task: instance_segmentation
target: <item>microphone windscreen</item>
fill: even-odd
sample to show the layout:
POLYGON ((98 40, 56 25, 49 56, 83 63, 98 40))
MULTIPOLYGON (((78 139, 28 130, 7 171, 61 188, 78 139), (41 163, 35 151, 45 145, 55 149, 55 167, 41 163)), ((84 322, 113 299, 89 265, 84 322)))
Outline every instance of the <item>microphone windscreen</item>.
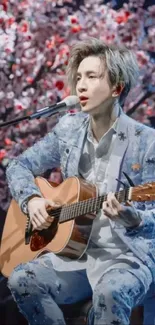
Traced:
POLYGON ((77 96, 73 95, 71 96, 69 96, 65 98, 62 102, 64 102, 65 103, 67 107, 71 107, 79 103, 79 98, 77 96))

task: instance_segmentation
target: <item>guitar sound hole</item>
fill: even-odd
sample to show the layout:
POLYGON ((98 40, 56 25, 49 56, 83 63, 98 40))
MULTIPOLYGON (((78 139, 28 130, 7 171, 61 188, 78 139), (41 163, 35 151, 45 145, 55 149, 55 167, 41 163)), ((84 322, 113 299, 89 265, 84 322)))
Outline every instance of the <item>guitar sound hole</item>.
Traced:
POLYGON ((31 238, 30 247, 32 251, 37 251, 43 248, 50 243, 55 236, 58 228, 58 220, 55 218, 51 225, 50 225, 48 229, 46 229, 39 231, 35 231, 31 238))
POLYGON ((75 218, 75 222, 77 225, 78 226, 87 226, 92 225, 92 219, 91 219, 85 215, 85 219, 83 216, 84 215, 80 216, 79 216, 75 218))

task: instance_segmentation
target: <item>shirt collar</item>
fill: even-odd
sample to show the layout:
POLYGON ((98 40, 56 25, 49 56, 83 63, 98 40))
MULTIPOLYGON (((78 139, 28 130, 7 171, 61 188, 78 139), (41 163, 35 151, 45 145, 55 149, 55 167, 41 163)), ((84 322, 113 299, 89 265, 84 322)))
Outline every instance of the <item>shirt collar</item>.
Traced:
POLYGON ((117 117, 116 118, 116 119, 109 130, 103 135, 99 142, 98 143, 94 137, 91 126, 91 120, 90 118, 88 128, 87 135, 87 140, 93 143, 98 144, 98 145, 102 143, 105 138, 109 138, 112 137, 113 134, 117 133, 119 118, 122 110, 121 109, 120 105, 117 103, 114 107, 113 111, 112 115, 113 113, 113 118, 117 117))

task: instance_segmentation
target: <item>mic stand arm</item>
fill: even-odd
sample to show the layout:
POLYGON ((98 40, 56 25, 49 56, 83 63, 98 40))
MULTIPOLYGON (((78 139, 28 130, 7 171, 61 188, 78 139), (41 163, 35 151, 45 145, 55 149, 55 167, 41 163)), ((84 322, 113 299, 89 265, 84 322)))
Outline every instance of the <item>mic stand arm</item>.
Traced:
POLYGON ((10 125, 16 124, 24 120, 31 120, 36 118, 37 119, 41 118, 40 117, 45 115, 50 116, 54 115, 58 113, 59 113, 59 109, 61 108, 61 112, 63 107, 65 112, 67 107, 65 103, 64 102, 57 104, 58 108, 57 106, 56 108, 56 104, 54 104, 48 107, 46 107, 35 112, 30 115, 25 116, 5 122, 0 124, 0 127, 4 127, 10 125))

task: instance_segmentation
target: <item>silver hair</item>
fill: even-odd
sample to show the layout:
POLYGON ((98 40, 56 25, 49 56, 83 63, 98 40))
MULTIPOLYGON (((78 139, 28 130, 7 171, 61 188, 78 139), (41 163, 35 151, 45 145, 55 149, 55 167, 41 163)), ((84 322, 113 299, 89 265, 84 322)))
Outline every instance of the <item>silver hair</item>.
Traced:
POLYGON ((135 53, 131 50, 127 49, 125 46, 111 45, 107 44, 100 40, 95 38, 91 38, 85 39, 87 40, 80 41, 74 45, 71 50, 67 70, 67 74, 68 84, 71 90, 71 94, 76 94, 76 76, 79 65, 83 59, 89 56, 98 56, 101 60, 105 62, 106 66, 108 72, 109 80, 112 86, 116 86, 123 85, 124 88, 119 97, 119 103, 122 105, 131 88, 135 85, 138 77, 139 71, 138 64, 135 53))

